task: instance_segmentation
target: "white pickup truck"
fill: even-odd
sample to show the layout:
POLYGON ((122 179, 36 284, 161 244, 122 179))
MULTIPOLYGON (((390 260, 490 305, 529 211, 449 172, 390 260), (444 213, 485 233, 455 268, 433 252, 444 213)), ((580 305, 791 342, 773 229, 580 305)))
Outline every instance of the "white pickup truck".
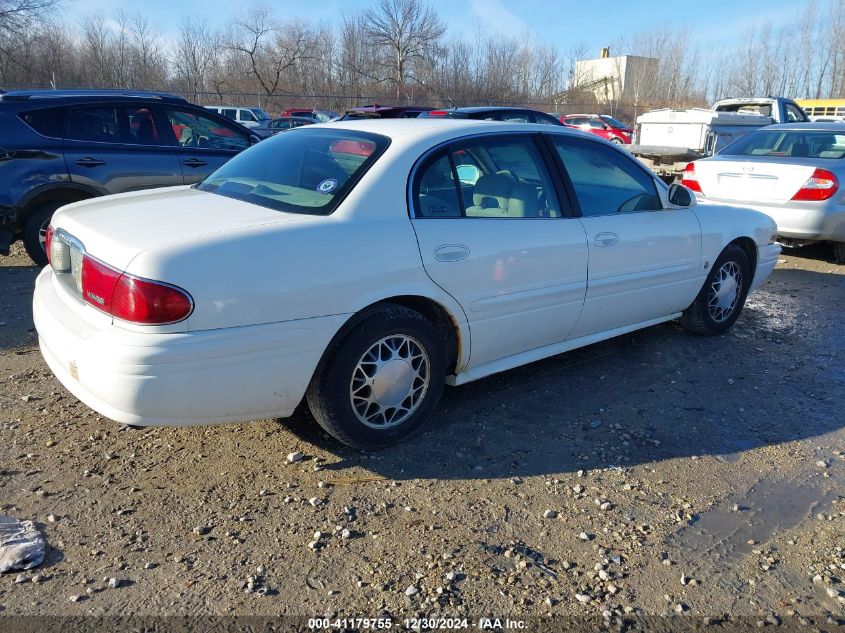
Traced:
POLYGON ((711 109, 697 108, 684 110, 674 109, 661 109, 645 113, 637 118, 637 124, 633 143, 625 147, 666 181, 670 182, 679 177, 689 162, 716 153, 729 144, 753 130, 775 123, 808 121, 807 116, 794 101, 779 97, 728 99, 716 102, 711 109))

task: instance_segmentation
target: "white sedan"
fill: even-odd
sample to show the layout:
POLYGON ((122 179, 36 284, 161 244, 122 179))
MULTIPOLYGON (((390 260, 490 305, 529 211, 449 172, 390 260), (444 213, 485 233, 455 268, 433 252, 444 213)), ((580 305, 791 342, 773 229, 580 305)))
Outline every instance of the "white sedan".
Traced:
POLYGON ((67 205, 55 214, 47 236, 50 264, 38 277, 34 298, 34 316, 43 357, 68 390, 101 414, 129 425, 192 425, 289 416, 304 397, 319 425, 343 442, 367 449, 404 440, 432 415, 445 384, 458 385, 673 318, 697 334, 721 334, 737 320, 747 295, 770 275, 780 251, 774 222, 762 213, 715 204, 701 212, 685 187, 667 187, 629 155, 601 139, 561 127, 451 120, 362 120, 298 128, 260 143, 236 157, 199 185, 124 194, 67 205))
POLYGON ((747 206, 765 213, 777 222, 780 241, 786 246, 799 246, 817 241, 831 241, 835 259, 845 264, 845 191, 840 187, 845 177, 845 125, 838 123, 792 123, 769 126, 753 131, 725 148, 716 155, 687 165, 681 183, 695 192, 700 201, 747 206))

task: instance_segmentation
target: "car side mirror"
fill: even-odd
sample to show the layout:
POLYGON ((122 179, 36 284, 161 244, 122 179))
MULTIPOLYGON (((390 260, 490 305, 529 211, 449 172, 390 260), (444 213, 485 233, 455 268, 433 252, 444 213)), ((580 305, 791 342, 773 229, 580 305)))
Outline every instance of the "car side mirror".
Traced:
POLYGON ((677 183, 670 185, 668 192, 668 200, 672 205, 680 207, 688 207, 692 206, 693 200, 693 194, 684 186, 677 183))
POLYGON ((476 166, 471 164, 461 164, 456 166, 456 169, 459 181, 463 184, 470 185, 474 185, 481 175, 480 169, 476 166))
POLYGON ((254 135, 250 135, 249 138, 249 145, 251 146, 255 145, 261 141, 262 140, 260 136, 254 135))

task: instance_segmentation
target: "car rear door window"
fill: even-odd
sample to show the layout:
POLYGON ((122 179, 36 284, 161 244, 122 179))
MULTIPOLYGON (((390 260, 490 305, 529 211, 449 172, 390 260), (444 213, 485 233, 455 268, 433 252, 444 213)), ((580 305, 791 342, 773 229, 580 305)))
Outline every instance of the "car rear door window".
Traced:
POLYGON ((426 163, 417 174, 414 191, 416 217, 428 217, 526 219, 561 217, 561 208, 550 176, 533 138, 526 137, 496 137, 457 143, 451 146, 448 154, 438 155, 426 163))
POLYGON ((623 153, 601 143, 579 138, 555 136, 552 141, 572 184, 583 216, 595 216, 627 212, 662 209, 662 203, 657 191, 654 178, 634 161, 623 153))
POLYGON ((166 144, 162 139, 152 110, 144 106, 97 106, 95 107, 75 108, 70 111, 66 138, 72 140, 117 144, 160 145, 166 144))

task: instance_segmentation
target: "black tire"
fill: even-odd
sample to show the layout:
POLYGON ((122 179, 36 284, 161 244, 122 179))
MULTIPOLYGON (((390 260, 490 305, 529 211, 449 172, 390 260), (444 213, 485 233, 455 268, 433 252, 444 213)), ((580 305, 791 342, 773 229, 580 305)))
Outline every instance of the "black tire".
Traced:
POLYGON ((307 390, 306 399, 313 416, 323 429, 338 440, 352 447, 365 450, 383 448, 406 439, 420 428, 431 416, 442 394, 445 378, 445 346, 434 325, 421 314, 406 307, 393 304, 386 304, 360 316, 349 331, 326 351, 307 390), (428 384, 412 412, 396 424, 385 428, 373 428, 360 419, 352 403, 351 388, 358 363, 374 345, 393 336, 408 336, 423 349, 428 359, 428 384))
POLYGON ((731 327, 740 315, 745 302, 752 279, 753 272, 747 255, 742 248, 734 244, 729 244, 722 252, 713 265, 702 288, 694 301, 683 313, 679 321, 684 328, 693 333, 701 335, 715 335, 723 333, 731 327), (720 311, 727 309, 716 306, 711 311, 711 301, 715 300, 715 292, 714 285, 723 271, 731 269, 731 264, 739 269, 741 276, 738 295, 734 304, 729 313, 720 311))
POLYGON ((27 217, 24 225, 23 238, 24 247, 27 253, 36 265, 44 267, 47 263, 47 255, 43 243, 43 236, 42 231, 45 231, 53 214, 64 203, 58 202, 46 203, 32 211, 27 217))
POLYGON ((612 137, 614 138, 609 139, 611 143, 618 145, 623 145, 623 141, 617 137, 612 137))
POLYGON ((832 245, 834 261, 838 263, 845 263, 845 242, 834 242, 830 244, 832 245))

